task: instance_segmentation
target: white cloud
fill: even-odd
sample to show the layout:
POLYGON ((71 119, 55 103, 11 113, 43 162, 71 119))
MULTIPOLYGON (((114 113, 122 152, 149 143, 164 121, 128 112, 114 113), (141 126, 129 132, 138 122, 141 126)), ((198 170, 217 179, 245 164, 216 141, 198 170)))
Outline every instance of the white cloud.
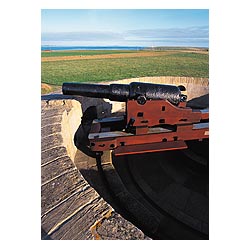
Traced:
POLYGON ((208 47, 209 37, 209 31, 208 26, 192 26, 194 27, 180 28, 158 29, 149 29, 131 30, 123 32, 97 31, 89 32, 90 31, 82 32, 72 32, 50 33, 42 33, 42 44, 56 44, 60 45, 60 44, 72 46, 74 45, 93 46, 111 46, 115 45, 134 46, 197 46, 208 47))

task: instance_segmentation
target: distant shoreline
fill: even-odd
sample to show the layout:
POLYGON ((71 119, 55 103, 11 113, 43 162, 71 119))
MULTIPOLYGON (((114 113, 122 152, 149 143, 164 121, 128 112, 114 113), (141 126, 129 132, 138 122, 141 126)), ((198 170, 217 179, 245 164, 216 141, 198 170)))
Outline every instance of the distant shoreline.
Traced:
POLYGON ((54 46, 44 45, 46 46, 41 46, 41 50, 44 51, 54 51, 71 50, 142 50, 146 48, 147 47, 137 46, 54 46))
POLYGON ((136 50, 134 51, 143 50, 177 50, 182 49, 180 50, 187 49, 191 49, 204 50, 208 50, 208 48, 206 47, 200 47, 182 46, 184 47, 178 46, 157 46, 153 47, 133 46, 55 46, 45 45, 40 47, 42 52, 61 51, 80 50, 136 50))

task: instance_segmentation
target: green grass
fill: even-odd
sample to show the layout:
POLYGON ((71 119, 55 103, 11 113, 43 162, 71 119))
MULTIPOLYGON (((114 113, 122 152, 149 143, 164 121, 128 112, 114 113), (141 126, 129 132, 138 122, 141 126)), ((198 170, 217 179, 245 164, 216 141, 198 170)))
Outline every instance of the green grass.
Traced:
POLYGON ((92 82, 109 81, 135 77, 152 76, 176 76, 199 77, 209 77, 209 62, 207 54, 176 52, 175 54, 163 55, 159 52, 159 56, 149 57, 138 57, 124 58, 80 60, 66 61, 42 62, 42 82, 60 85, 64 82, 70 81, 83 82, 92 82))
POLYGON ((112 54, 116 54, 129 53, 133 53, 138 52, 140 51, 132 50, 77 50, 79 51, 75 50, 77 51, 55 51, 45 52, 41 52, 41 56, 44 57, 49 57, 66 56, 77 56, 81 55, 83 56, 90 55, 95 55, 112 54))

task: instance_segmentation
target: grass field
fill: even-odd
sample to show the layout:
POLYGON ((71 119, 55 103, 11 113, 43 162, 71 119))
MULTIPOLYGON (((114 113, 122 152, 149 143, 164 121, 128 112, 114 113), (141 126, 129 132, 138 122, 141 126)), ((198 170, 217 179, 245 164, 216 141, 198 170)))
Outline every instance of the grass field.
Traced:
POLYGON ((137 52, 139 51, 129 50, 77 50, 73 51, 52 51, 44 52, 46 51, 41 52, 41 57, 49 57, 66 56, 74 56, 78 55, 82 56, 89 55, 97 55, 114 54, 131 53, 137 52))
MULTIPOLYGON (((145 54, 146 52, 141 53, 137 51, 130 51, 120 52, 121 55, 117 58, 98 58, 95 53, 105 53, 111 56, 118 53, 118 51, 84 51, 84 53, 88 53, 94 56, 89 59, 70 60, 66 60, 48 61, 42 61, 41 67, 41 81, 45 83, 56 85, 62 85, 63 82, 71 81, 84 82, 89 82, 112 81, 127 78, 149 76, 177 76, 200 77, 209 77, 209 60, 208 53, 203 53, 186 51, 172 51, 172 53, 160 52, 153 54, 145 54), (128 55, 129 52, 131 56, 128 55)), ((70 53, 68 55, 75 53, 79 56, 79 51, 71 52, 55 52, 60 54, 64 59, 66 55, 61 53, 70 53)), ((53 52, 42 52, 48 54, 53 52)), ((41 58, 45 58, 43 53, 41 58)), ((54 55, 58 57, 59 54, 54 55)))

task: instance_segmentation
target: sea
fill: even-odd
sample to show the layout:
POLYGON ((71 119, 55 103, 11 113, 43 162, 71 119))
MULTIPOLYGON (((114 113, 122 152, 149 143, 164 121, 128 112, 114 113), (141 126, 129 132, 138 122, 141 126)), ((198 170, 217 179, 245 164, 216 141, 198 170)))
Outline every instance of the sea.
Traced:
POLYGON ((74 50, 142 50, 146 48, 147 47, 135 46, 55 46, 43 45, 45 46, 41 46, 41 50, 44 51, 48 50, 53 51, 57 51, 74 50))

